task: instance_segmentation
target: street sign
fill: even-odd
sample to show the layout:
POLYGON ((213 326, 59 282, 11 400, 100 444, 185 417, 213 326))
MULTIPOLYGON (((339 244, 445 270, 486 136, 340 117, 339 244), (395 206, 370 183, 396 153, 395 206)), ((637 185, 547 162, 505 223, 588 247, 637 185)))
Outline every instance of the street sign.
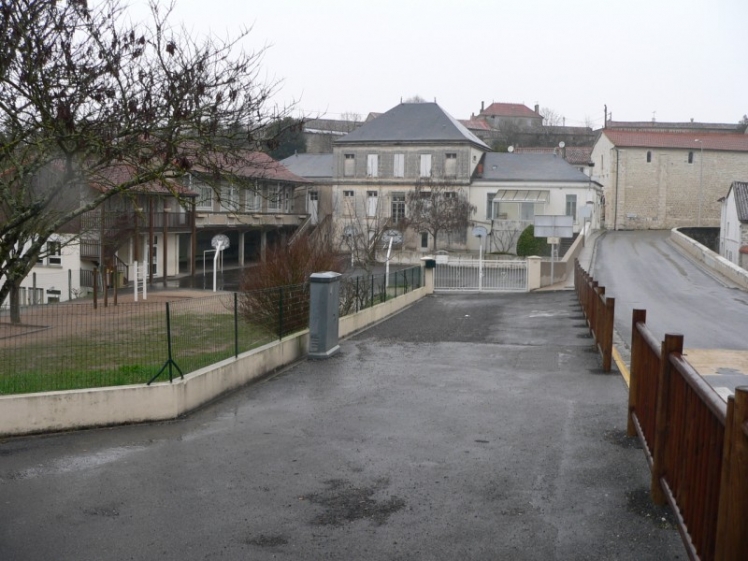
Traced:
POLYGON ((536 215, 534 218, 534 237, 548 237, 569 238, 573 237, 573 225, 574 217, 565 215, 536 215))

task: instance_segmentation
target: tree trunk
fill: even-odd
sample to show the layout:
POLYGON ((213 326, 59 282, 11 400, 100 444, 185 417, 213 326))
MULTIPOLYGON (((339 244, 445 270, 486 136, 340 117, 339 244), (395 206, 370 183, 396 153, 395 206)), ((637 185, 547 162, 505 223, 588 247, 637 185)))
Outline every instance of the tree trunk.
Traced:
POLYGON ((21 324, 20 307, 20 293, 18 283, 12 282, 10 285, 9 299, 10 305, 10 313, 11 323, 16 324, 21 324))

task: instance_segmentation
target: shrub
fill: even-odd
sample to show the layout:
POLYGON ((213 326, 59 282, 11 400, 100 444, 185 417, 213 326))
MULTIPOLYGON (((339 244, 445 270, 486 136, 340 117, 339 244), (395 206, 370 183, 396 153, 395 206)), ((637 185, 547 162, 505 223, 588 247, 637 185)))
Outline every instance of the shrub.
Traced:
POLYGON ((308 327, 309 302, 309 293, 308 280, 312 273, 329 271, 342 272, 342 266, 338 255, 322 244, 314 244, 308 235, 304 235, 290 245, 281 243, 268 249, 266 261, 246 270, 241 280, 240 312, 245 321, 262 327, 281 337, 308 327))
POLYGON ((529 225, 520 235, 517 244, 517 255, 523 257, 535 255, 536 256, 545 256, 550 255, 550 247, 547 242, 547 238, 538 238, 534 236, 534 225, 529 225))

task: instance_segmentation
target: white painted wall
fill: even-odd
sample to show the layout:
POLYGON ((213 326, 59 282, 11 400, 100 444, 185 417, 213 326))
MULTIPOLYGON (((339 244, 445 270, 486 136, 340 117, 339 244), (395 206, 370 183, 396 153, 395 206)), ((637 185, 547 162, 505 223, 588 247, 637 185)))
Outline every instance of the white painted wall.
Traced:
POLYGON ((730 189, 728 195, 722 204, 722 208, 720 230, 720 255, 721 255, 736 265, 740 265, 740 255, 739 251, 741 244, 741 235, 740 228, 741 224, 738 218, 737 208, 733 189, 730 189))
MULTIPOLYGON (((59 241, 63 244, 60 256, 47 256, 42 259, 42 263, 36 264, 21 285, 21 305, 40 304, 46 304, 52 299, 58 298, 62 302, 74 299, 80 294, 80 275, 81 263, 78 243, 73 242, 66 245, 73 237, 69 235, 53 235, 49 241, 59 241), (35 300, 32 295, 35 290, 37 295, 35 300)), ((9 302, 7 298, 1 307, 9 307, 9 302)), ((5 278, 0 276, 0 281, 4 282, 5 278)))

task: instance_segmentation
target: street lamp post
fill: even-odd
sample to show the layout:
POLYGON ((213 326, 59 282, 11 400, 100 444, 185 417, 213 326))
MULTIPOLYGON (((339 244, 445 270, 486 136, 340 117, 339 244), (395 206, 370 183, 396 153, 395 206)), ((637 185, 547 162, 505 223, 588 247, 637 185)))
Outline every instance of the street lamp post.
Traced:
POLYGON ((699 195, 699 200, 698 213, 697 224, 700 228, 701 224, 701 220, 703 201, 703 141, 699 139, 695 139, 694 142, 698 142, 700 145, 700 172, 699 195))

